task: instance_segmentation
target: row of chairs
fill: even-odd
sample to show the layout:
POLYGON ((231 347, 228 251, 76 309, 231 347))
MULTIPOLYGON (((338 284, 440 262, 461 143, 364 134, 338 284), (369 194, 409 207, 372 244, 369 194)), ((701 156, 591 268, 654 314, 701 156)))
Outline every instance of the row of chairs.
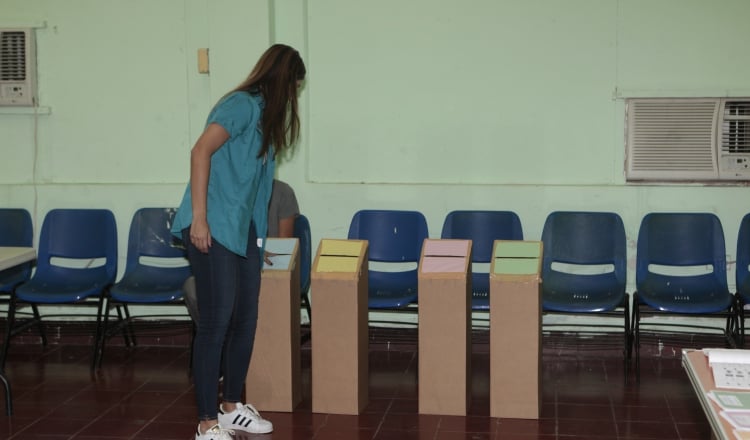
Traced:
MULTIPOLYGON (((644 216, 638 239, 636 289, 632 314, 629 308, 629 295, 625 292, 626 274, 625 230, 618 214, 597 212, 554 212, 547 217, 542 235, 544 250, 542 278, 544 312, 551 313, 587 313, 612 314, 623 317, 625 357, 629 360, 633 341, 638 349, 640 322, 642 316, 670 313, 727 317, 726 331, 744 339, 744 306, 750 298, 750 216, 743 220, 738 243, 737 294, 732 297, 727 287, 723 231, 717 217, 712 214, 656 213, 644 216), (693 270, 693 274, 676 276, 668 270, 681 267, 693 270), (710 269, 696 274, 701 267, 710 269)), ((117 257, 116 225, 112 213, 106 210, 52 210, 46 215, 41 233, 36 273, 29 280, 30 264, 0 273, 0 291, 9 292, 8 329, 1 359, 4 364, 11 337, 36 324, 45 344, 46 340, 37 304, 87 304, 97 306, 95 342, 91 368, 101 363, 105 341, 116 330, 122 332, 126 344, 135 344, 128 304, 182 304, 182 284, 189 275, 183 247, 176 243, 169 232, 174 209, 148 208, 137 211, 131 224, 125 275, 115 284, 117 257), (16 311, 24 305, 30 306, 32 318, 15 325, 16 311), (110 310, 117 312, 117 325, 109 326, 110 310), (154 260, 172 260, 172 264, 154 264, 154 260), (84 267, 69 264, 84 261, 84 267)), ((357 212, 351 220, 348 238, 369 240, 369 305, 371 309, 399 309, 418 303, 416 266, 428 231, 425 217, 417 211, 367 210, 357 212), (413 264, 407 271, 379 270, 377 263, 413 264)), ((522 224, 516 214, 509 211, 453 211, 445 218, 441 238, 472 239, 474 268, 489 264, 494 240, 523 240, 522 224)), ((5 222, 21 225, 15 229, 2 227, 3 234, 18 242, 0 237, 0 244, 30 246, 32 231, 29 212, 5 209, 0 214, 15 217, 5 222)), ((308 220, 303 215, 295 228, 301 238, 303 302, 309 310, 310 236, 308 220)), ((476 311, 489 309, 489 276, 486 270, 472 273, 472 306, 476 311)))
MULTIPOLYGON (((185 312, 184 285, 191 274, 184 247, 170 232, 175 212, 175 208, 141 208, 134 213, 130 226, 125 270, 120 280, 116 282, 118 253, 116 221, 111 211, 103 209, 53 209, 45 215, 39 240, 36 267, 32 277, 32 263, 23 264, 0 272, 0 291, 8 305, 7 328, 0 363, 0 372, 4 366, 12 337, 36 325, 44 346, 48 342, 38 305, 56 305, 92 306, 97 308, 91 369, 101 365, 106 340, 113 335, 121 332, 128 347, 136 344, 133 322, 137 318, 163 317, 162 313, 131 316, 129 305, 148 306, 178 306, 185 312), (31 309, 30 319, 17 320, 15 316, 27 306, 31 309), (111 313, 114 309, 116 320, 110 323, 111 313)), ((0 209, 0 246, 32 246, 33 227, 30 213, 23 209, 7 209, 0 209)), ((295 220, 294 234, 300 241, 300 271, 302 302, 310 317, 310 303, 308 293, 310 283, 311 249, 310 226, 306 217, 302 214, 295 220)))
MULTIPOLYGON (((4 366, 13 337, 32 327, 37 326, 43 345, 48 344, 39 305, 92 307, 96 309, 96 322, 91 365, 92 369, 101 363, 106 338, 120 332, 128 346, 136 344, 129 305, 185 305, 182 301, 182 284, 190 274, 183 247, 171 238, 169 230, 175 209, 163 208, 144 208, 134 213, 129 232, 126 268, 122 278, 116 283, 118 259, 117 227, 113 213, 105 209, 53 209, 46 214, 41 229, 37 252, 36 268, 33 273, 31 263, 10 269, 14 274, 0 272, 0 291, 6 295, 8 305, 7 323, 0 365, 4 366), (17 319, 18 313, 28 306, 32 311, 30 319, 17 319), (109 324, 112 310, 116 313, 116 322, 109 324)), ((24 209, 0 209, 0 246, 32 246, 33 227, 30 214, 24 209)), ((44 318, 70 315, 56 315, 49 313, 44 318)))
MULTIPOLYGON (((32 276, 32 262, 0 272, 0 291, 8 303, 7 326, 0 364, 0 371, 4 366, 12 337, 33 326, 37 326, 43 345, 48 342, 38 305, 67 305, 96 307, 96 323, 91 364, 92 370, 101 364, 106 341, 111 336, 121 332, 127 346, 136 344, 133 322, 137 318, 161 317, 164 313, 131 315, 128 305, 149 306, 179 306, 185 311, 183 286, 191 274, 184 247, 170 232, 175 212, 175 208, 141 208, 135 212, 130 226, 125 270, 120 280, 116 282, 118 254, 116 221, 111 211, 104 209, 54 209, 46 213, 41 230, 35 271, 32 276), (31 309, 30 319, 17 320, 16 315, 27 306, 31 309), (116 315, 115 322, 110 322, 112 310, 116 315)), ((23 209, 0 209, 0 246, 32 246, 33 228, 30 213, 23 209)), ((311 258, 309 221, 302 215, 295 220, 294 235, 300 239, 302 302, 310 315, 309 291, 311 258)))
MULTIPOLYGON (((626 362, 630 360, 633 347, 639 352, 641 326, 643 317, 670 314, 726 318, 726 324, 722 329, 730 346, 744 341, 744 306, 750 302, 750 213, 742 220, 737 247, 737 293, 731 295, 727 283, 725 242, 721 223, 716 215, 709 213, 649 213, 642 220, 637 241, 636 272, 636 289, 631 298, 626 291, 627 258, 626 237, 622 219, 618 214, 603 212, 552 212, 546 219, 543 229, 542 300, 544 313, 610 315, 622 318, 623 350, 626 362)), ((364 210, 356 213, 351 221, 348 238, 369 240, 369 305, 371 309, 401 309, 418 303, 416 266, 424 239, 428 238, 427 221, 419 211, 364 210), (411 263, 412 269, 400 272, 373 269, 372 261, 378 264, 411 263)), ((489 279, 488 266, 492 258, 492 247, 495 240, 520 240, 524 239, 519 215, 510 211, 452 211, 444 219, 441 239, 472 239, 472 309, 489 310, 489 279)), ((637 355, 636 372, 641 367, 637 355)))

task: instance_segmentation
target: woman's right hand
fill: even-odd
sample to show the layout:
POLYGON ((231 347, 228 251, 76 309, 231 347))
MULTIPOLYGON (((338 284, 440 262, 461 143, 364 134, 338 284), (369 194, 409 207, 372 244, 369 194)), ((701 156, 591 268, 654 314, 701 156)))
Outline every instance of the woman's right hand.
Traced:
POLYGON ((207 221, 203 220, 194 220, 190 227, 190 238, 192 243, 197 249, 203 253, 208 253, 208 250, 211 246, 211 233, 207 221))

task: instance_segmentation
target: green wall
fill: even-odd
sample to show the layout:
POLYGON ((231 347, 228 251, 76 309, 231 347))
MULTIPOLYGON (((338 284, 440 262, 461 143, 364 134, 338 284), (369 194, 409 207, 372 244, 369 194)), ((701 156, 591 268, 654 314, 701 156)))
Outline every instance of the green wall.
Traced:
POLYGON ((40 112, 0 107, 0 206, 21 206, 33 212, 38 233, 45 212, 55 207, 105 207, 114 211, 119 223, 122 266, 130 216, 140 206, 175 206, 188 179, 189 151, 213 102, 247 75, 260 54, 272 42, 290 43, 302 51, 310 73, 301 96, 304 135, 296 152, 279 167, 279 177, 293 185, 304 213, 311 219, 314 244, 321 238, 345 238, 352 213, 363 208, 419 209, 427 216, 432 237, 438 237, 444 216, 453 209, 507 209, 519 212, 527 239, 538 239, 546 215, 553 210, 608 210, 622 214, 629 238, 631 268, 640 217, 650 211, 706 211, 718 213, 724 225, 731 261, 740 219, 748 210, 745 185, 632 185, 624 181, 624 99, 633 96, 750 96, 747 80, 750 3, 745 0, 569 0, 377 1, 323 0, 0 0, 0 27, 37 26, 40 112), (211 71, 208 75, 197 72, 197 49, 209 47, 211 71))

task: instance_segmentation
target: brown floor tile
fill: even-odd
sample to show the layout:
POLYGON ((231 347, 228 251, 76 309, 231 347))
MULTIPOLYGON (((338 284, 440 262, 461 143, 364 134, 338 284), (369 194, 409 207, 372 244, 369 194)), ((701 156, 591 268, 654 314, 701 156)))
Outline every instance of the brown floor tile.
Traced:
MULTIPOLYGON (((264 416, 273 422, 275 429, 272 435, 254 435, 238 432, 235 440, 312 440, 363 439, 371 440, 538 439, 545 440, 602 439, 701 439, 710 437, 710 427, 677 357, 668 350, 665 355, 643 345, 641 383, 631 376, 626 384, 622 354, 615 337, 612 347, 597 350, 587 346, 586 341, 569 335, 544 336, 543 345, 541 418, 537 421, 489 418, 490 369, 487 331, 474 332, 473 343, 470 407, 467 416, 418 415, 418 358, 416 329, 370 329, 369 401, 360 415, 315 414, 311 412, 311 354, 309 340, 301 347, 303 400, 292 413, 264 412, 264 416)), ((158 338, 139 338, 140 345, 131 349, 114 342, 108 346, 102 368, 92 374, 89 369, 90 347, 80 344, 86 338, 78 333, 68 346, 64 335, 45 348, 30 336, 11 348, 6 370, 14 392, 14 416, 0 415, 0 439, 17 440, 35 439, 118 440, 188 440, 194 437, 196 409, 188 363, 189 349, 187 343, 162 346, 147 345, 158 338)), ((171 334, 170 341, 189 341, 188 335, 171 334)))

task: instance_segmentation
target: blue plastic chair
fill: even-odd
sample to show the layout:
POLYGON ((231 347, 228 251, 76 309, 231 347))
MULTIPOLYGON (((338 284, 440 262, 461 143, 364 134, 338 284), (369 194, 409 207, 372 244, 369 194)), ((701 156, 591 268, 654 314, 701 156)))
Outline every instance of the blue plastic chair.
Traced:
MULTIPOLYGON (((53 209, 46 214, 41 231, 37 255, 37 268, 30 280, 16 288, 10 302, 8 314, 8 325, 14 335, 33 325, 41 323, 42 317, 38 317, 16 324, 15 319, 15 311, 22 304, 37 305, 41 304, 97 307, 96 322, 96 334, 94 338, 92 366, 93 369, 98 339, 101 332, 102 313, 106 298, 105 293, 114 282, 117 274, 117 235, 116 222, 112 212, 105 209, 53 209)), ((5 349, 10 345, 8 340, 5 349)))
MULTIPOLYGON (((734 346, 734 298, 728 289, 727 281, 725 245, 723 229, 719 218, 711 213, 650 213, 645 216, 641 222, 637 243, 636 270, 636 290, 633 301, 633 334, 636 353, 636 372, 639 373, 640 321, 641 316, 663 314, 722 317, 727 319, 723 329, 728 345, 734 346)), ((664 327, 670 324, 650 324, 664 327)), ((688 327, 684 323, 679 327, 688 327)))
MULTIPOLYGON (((472 263, 489 265, 492 259, 494 240, 523 240, 523 234, 521 222, 517 214, 511 211, 460 210, 448 213, 443 224, 441 238, 446 239, 463 239, 472 240, 472 263)), ((472 297, 471 302, 473 310, 489 310, 489 270, 480 271, 473 267, 472 276, 472 297)))
POLYGON ((744 346, 745 332, 745 312, 744 307, 750 303, 750 214, 746 214, 741 221, 738 233, 736 253, 736 291, 735 295, 739 327, 738 342, 740 346, 744 346))
POLYGON ((368 257, 370 263, 368 275, 369 290, 368 305, 370 309, 402 309, 418 301, 418 265, 424 240, 429 237, 426 219, 422 213, 415 211, 383 210, 361 210, 353 215, 348 234, 349 239, 367 240, 369 248, 368 257), (389 271, 377 270, 381 264, 393 266, 389 263, 399 263, 398 271, 389 271))
POLYGON ((300 287, 301 301, 307 312, 308 316, 311 322, 311 310, 309 294, 311 279, 312 250, 310 225, 306 216, 300 214, 295 218, 293 234, 299 241, 300 280, 300 287))
POLYGON ((101 364, 106 338, 120 329, 127 331, 129 341, 135 346, 136 342, 132 324, 136 318, 161 317, 167 316, 162 313, 131 316, 128 305, 163 307, 173 305, 185 309, 183 286, 191 272, 184 245, 169 232, 177 209, 171 208, 154 207, 138 209, 133 216, 129 231, 126 267, 122 278, 109 289, 109 299, 104 315, 105 337, 101 339, 98 351, 97 365, 101 364), (118 316, 118 322, 109 329, 110 310, 116 309, 118 316))
POLYGON ((626 291, 626 236, 622 219, 618 214, 607 212, 584 212, 556 211, 547 215, 542 234, 543 249, 542 268, 542 300, 544 313, 579 314, 596 314, 623 318, 623 353, 626 360, 630 359, 631 349, 630 316, 629 297, 626 291))

